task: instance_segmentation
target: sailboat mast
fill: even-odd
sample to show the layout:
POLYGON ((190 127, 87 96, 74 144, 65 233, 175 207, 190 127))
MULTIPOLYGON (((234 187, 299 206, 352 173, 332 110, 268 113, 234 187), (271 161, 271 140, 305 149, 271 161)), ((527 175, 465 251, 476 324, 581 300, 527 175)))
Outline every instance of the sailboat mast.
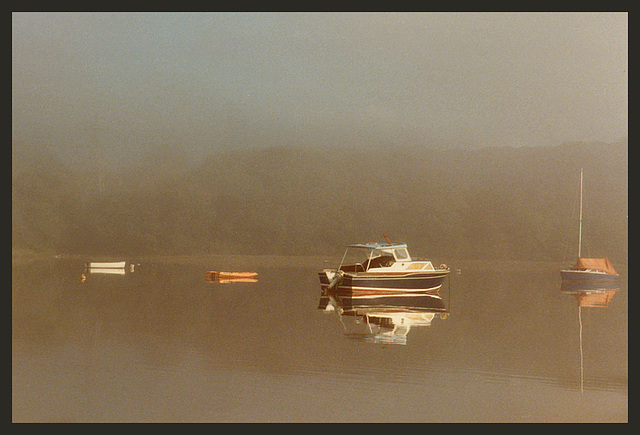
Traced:
POLYGON ((582 257, 581 256, 581 248, 582 226, 582 211, 583 203, 582 205, 583 199, 583 170, 581 167, 580 180, 580 202, 579 223, 579 233, 578 254, 578 258, 582 257))

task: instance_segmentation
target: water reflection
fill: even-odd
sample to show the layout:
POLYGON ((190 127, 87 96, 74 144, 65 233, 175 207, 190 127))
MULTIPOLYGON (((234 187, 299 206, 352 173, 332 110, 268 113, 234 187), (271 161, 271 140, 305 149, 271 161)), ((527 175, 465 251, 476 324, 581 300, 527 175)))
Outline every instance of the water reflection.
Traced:
POLYGON ((340 291, 327 293, 323 291, 318 304, 318 309, 337 313, 339 319, 343 326, 346 335, 352 339, 381 344, 407 344, 407 336, 412 327, 421 327, 430 326, 433 320, 437 316, 441 319, 446 319, 449 313, 442 298, 437 291, 425 293, 404 293, 380 296, 373 296, 355 291, 340 291))
POLYGON ((562 281, 561 289, 562 293, 574 296, 579 307, 591 307, 606 308, 619 288, 618 283, 595 283, 562 281))
POLYGON ((338 300, 327 313, 328 295, 321 295, 316 282, 316 260, 281 267, 281 258, 256 260, 232 257, 204 257, 191 260, 143 262, 124 275, 88 274, 84 285, 77 280, 85 264, 75 259, 12 266, 12 415, 14 421, 186 422, 281 421, 391 422, 556 421, 591 422, 627 421, 628 371, 626 279, 606 309, 583 308, 585 395, 579 394, 578 299, 560 292, 556 271, 541 275, 537 264, 510 272, 502 263, 484 263, 452 279, 455 297, 446 286, 437 298, 421 295, 393 305, 391 297, 368 301, 342 294, 341 309, 354 315, 338 315, 338 300), (411 325, 403 345, 381 344, 389 336, 373 337, 378 330, 391 332, 373 321, 374 311, 388 308, 426 315, 421 326, 411 325), (228 271, 258 270, 257 284, 214 284, 203 279, 211 264, 228 271), (438 319, 455 309, 455 318, 438 319), (380 400, 392 396, 411 400, 380 400), (360 313, 368 307, 369 321, 360 313))
POLYGON ((581 392, 584 393, 584 365, 583 334, 582 308, 607 308, 613 297, 619 289, 618 282, 613 282, 609 283, 584 281, 580 282, 574 282, 563 279, 561 287, 561 292, 566 295, 573 296, 578 307, 578 317, 580 350, 580 384, 581 392))
POLYGON ((92 274, 102 274, 121 275, 125 275, 126 273, 125 269, 105 268, 88 268, 85 272, 92 274))

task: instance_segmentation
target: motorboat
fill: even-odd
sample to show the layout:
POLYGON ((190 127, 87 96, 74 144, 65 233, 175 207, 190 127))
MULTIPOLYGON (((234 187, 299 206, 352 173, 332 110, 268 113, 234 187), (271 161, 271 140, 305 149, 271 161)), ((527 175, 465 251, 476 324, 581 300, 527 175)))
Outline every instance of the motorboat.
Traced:
POLYGON ((387 241, 382 243, 348 244, 340 264, 336 269, 326 268, 319 272, 319 279, 323 292, 355 292, 364 297, 368 295, 374 297, 398 293, 427 292, 438 291, 450 273, 449 268, 443 264, 436 268, 430 260, 413 259, 409 253, 406 243, 387 241))

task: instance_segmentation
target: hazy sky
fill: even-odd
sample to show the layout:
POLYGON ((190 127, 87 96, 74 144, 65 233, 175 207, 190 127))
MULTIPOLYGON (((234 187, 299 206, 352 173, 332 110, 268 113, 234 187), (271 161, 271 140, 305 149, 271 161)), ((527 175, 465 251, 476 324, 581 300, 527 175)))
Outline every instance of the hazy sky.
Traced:
POLYGON ((628 15, 624 13, 105 13, 15 13, 12 19, 12 121, 14 147, 31 143, 79 156, 107 148, 122 162, 138 159, 143 152, 173 147, 199 153, 226 147, 296 143, 317 146, 342 142, 347 145, 444 143, 469 146, 506 145, 556 145, 566 141, 616 141, 628 135, 628 15))

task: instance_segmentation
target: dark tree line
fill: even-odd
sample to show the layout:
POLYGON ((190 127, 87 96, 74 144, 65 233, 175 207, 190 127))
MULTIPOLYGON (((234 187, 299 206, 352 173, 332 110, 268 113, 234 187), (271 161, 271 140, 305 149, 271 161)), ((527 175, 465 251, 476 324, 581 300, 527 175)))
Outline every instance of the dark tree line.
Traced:
POLYGON ((409 243, 414 255, 445 259, 524 259, 561 261, 576 256, 579 170, 585 168, 584 244, 588 254, 627 261, 628 174, 627 142, 611 144, 565 144, 558 147, 461 149, 422 149, 418 147, 359 149, 306 149, 302 147, 277 147, 214 153, 195 167, 177 169, 170 161, 142 164, 134 170, 116 172, 74 169, 52 156, 23 155, 14 150, 12 174, 12 248, 60 253, 101 255, 194 254, 339 254, 347 243, 382 240, 382 234, 409 243))

